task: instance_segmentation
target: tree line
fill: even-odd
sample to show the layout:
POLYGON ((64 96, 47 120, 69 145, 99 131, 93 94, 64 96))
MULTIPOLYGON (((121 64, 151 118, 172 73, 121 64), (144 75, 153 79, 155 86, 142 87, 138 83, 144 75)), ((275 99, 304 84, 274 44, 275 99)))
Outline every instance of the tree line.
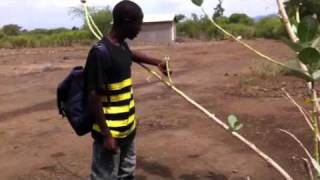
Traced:
MULTIPOLYGON (((239 13, 235 13, 228 17, 224 16, 217 16, 213 15, 213 19, 220 25, 229 32, 236 36, 240 36, 245 39, 260 38, 268 38, 279 39, 286 35, 285 29, 281 20, 278 16, 274 15, 267 16, 257 20, 254 19, 245 14, 239 13)), ((227 37, 215 27, 211 23, 208 17, 204 16, 199 17, 195 14, 191 14, 191 18, 183 18, 177 25, 177 32, 178 36, 182 37, 186 37, 194 39, 211 40, 221 40, 227 37)), ((182 15, 179 15, 181 20, 182 15)))
MULTIPOLYGON (((19 25, 13 24, 4 25, 0 30, 0 48, 40 47, 69 46, 76 44, 90 44, 96 40, 91 33, 84 19, 85 19, 83 11, 79 8, 73 8, 70 13, 76 16, 80 16, 84 21, 83 26, 79 28, 75 27, 69 29, 65 28, 47 29, 24 30, 19 25)), ((218 4, 212 16, 217 23, 233 34, 247 39, 260 37, 263 38, 273 38, 278 39, 286 35, 283 25, 280 19, 275 15, 266 17, 259 20, 255 20, 245 14, 233 14, 229 17, 223 16, 224 9, 218 4)), ((206 40, 221 40, 227 38, 218 29, 211 25, 208 17, 193 14, 188 18, 185 16, 180 14, 175 17, 177 21, 177 33, 178 37, 206 40)), ((103 32, 106 32, 111 28, 112 16, 111 8, 107 7, 102 9, 92 8, 88 9, 97 25, 103 32)))

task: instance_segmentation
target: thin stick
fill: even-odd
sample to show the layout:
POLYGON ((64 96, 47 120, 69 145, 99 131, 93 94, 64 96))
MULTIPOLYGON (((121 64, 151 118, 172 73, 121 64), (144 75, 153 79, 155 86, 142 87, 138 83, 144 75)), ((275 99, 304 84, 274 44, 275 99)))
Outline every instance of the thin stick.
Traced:
POLYGON ((319 173, 320 172, 320 168, 319 164, 316 161, 311 155, 307 149, 299 139, 293 134, 288 131, 281 129, 279 130, 287 134, 293 138, 300 146, 303 149, 307 156, 310 160, 315 170, 319 173))
POLYGON ((308 160, 309 159, 303 158, 302 157, 303 162, 304 160, 305 168, 309 176, 310 180, 314 180, 314 177, 311 166, 308 160))
POLYGON ((318 103, 317 93, 315 89, 314 88, 314 84, 313 82, 312 88, 313 104, 313 112, 312 114, 314 126, 315 132, 314 130, 315 135, 314 142, 314 151, 316 160, 319 164, 320 159, 319 158, 319 140, 315 137, 319 136, 319 121, 318 123, 319 117, 319 112, 317 107, 319 107, 319 101, 318 103))
POLYGON ((170 57, 167 56, 165 57, 166 65, 167 76, 170 83, 173 84, 173 82, 171 77, 171 73, 170 70, 171 72, 169 64, 170 57))
POLYGON ((91 24, 89 16, 89 12, 88 11, 86 2, 83 2, 83 6, 85 13, 85 17, 89 28, 94 35, 97 39, 101 39, 101 37, 96 33, 91 24))
MULTIPOLYGON (((309 116, 305 113, 306 111, 302 106, 298 104, 296 100, 292 98, 292 97, 284 88, 280 89, 282 90, 286 98, 290 102, 297 107, 300 112, 303 116, 310 129, 314 132, 315 131, 313 126, 311 122, 312 121, 309 116)), ((317 137, 320 142, 320 136, 318 133, 317 137)))
POLYGON ((238 133, 230 130, 229 126, 219 119, 217 117, 202 106, 193 100, 188 96, 169 82, 165 80, 159 75, 155 72, 143 64, 138 64, 148 71, 156 77, 162 82, 169 87, 175 92, 182 97, 192 105, 199 109, 202 112, 207 115, 207 116, 221 127, 232 134, 232 135, 245 144, 255 152, 267 162, 271 165, 287 180, 293 180, 293 178, 278 164, 271 158, 258 148, 252 143, 238 133))
POLYGON ((100 37, 103 37, 103 34, 102 33, 95 23, 90 13, 88 13, 89 19, 91 23, 94 27, 95 28, 97 33, 98 33, 100 37))

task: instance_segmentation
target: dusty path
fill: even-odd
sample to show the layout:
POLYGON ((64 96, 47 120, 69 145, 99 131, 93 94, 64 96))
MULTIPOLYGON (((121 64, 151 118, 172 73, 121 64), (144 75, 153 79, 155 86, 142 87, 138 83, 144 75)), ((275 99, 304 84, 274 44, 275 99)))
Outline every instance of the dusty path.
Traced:
MULTIPOLYGON (((55 89, 58 83, 68 72, 72 66, 83 64, 88 50, 88 47, 72 47, 68 48, 52 48, 9 50, 0 50, 0 145, 0 180, 54 180, 87 179, 89 173, 91 156, 91 136, 78 137, 72 132, 67 122, 58 116, 55 106, 55 89)), ((304 85, 297 79, 285 77, 278 77, 265 80, 252 76, 252 69, 257 68, 257 57, 234 42, 224 41, 223 42, 179 44, 171 46, 139 47, 143 51, 159 57, 170 54, 175 72, 173 77, 176 85, 223 120, 230 114, 237 114, 246 126, 240 132, 274 158, 298 180, 306 179, 305 173, 302 163, 297 158, 303 155, 301 151, 291 139, 277 131, 278 127, 288 129, 299 136, 304 143, 310 146, 312 139, 302 118, 293 106, 287 104, 278 91, 284 85, 297 97, 302 101, 304 85)), ((253 180, 280 180, 281 176, 265 162, 191 106, 152 77, 148 82, 148 73, 134 65, 135 93, 138 115, 140 123, 137 141, 138 146, 138 180, 176 179, 187 180, 207 179, 216 180, 245 180, 248 175, 253 180)), ((264 40, 257 40, 248 42, 276 59, 286 60, 291 59, 295 56, 287 47, 276 41, 264 40)))

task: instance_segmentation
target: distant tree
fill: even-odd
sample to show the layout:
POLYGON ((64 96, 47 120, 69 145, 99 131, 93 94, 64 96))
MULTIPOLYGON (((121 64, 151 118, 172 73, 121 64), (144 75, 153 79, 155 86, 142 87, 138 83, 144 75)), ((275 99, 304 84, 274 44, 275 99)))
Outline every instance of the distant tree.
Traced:
POLYGON ((232 23, 239 23, 247 25, 252 25, 254 24, 254 20, 247 15, 245 14, 237 13, 232 14, 229 18, 229 22, 232 23))
POLYGON ((28 30, 27 29, 23 29, 22 28, 21 33, 26 34, 24 33, 28 33, 28 30))
POLYGON ((224 10, 224 8, 222 6, 223 0, 218 0, 219 2, 215 8, 214 9, 213 19, 215 19, 219 17, 223 16, 224 10))
POLYGON ((192 20, 195 21, 199 21, 199 18, 197 14, 193 13, 191 15, 192 20))
POLYGON ((79 30, 79 28, 74 26, 70 29, 74 31, 76 30, 79 30))
POLYGON ((177 22, 179 22, 185 19, 187 17, 185 15, 181 14, 177 14, 176 16, 175 14, 174 20, 177 22))
MULTIPOLYGON (((112 11, 111 11, 109 6, 108 6, 104 8, 98 8, 100 9, 94 8, 88 8, 89 10, 89 12, 93 19, 95 23, 102 32, 103 33, 104 33, 109 31, 111 27, 112 17, 112 11)), ((85 16, 84 11, 80 8, 71 8, 69 14, 73 15, 74 17, 78 17, 76 16, 83 18, 84 22, 84 26, 83 27, 84 29, 88 29, 87 21, 85 20, 85 16)))
POLYGON ((2 32, 7 35, 11 36, 15 36, 20 34, 21 27, 15 24, 7 24, 9 25, 4 25, 2 28, 2 32))

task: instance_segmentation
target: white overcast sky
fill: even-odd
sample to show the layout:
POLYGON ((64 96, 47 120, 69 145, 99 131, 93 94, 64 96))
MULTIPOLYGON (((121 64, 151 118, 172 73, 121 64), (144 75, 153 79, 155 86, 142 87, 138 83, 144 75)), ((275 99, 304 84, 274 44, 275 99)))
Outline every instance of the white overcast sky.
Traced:
MULTIPOLYGON (((78 18, 73 18, 69 13, 70 7, 80 7, 80 0, 0 0, 0 26, 7 24, 17 24, 26 29, 43 28, 69 27, 78 26, 78 27, 82 25, 82 20, 78 18)), ((184 14, 188 16, 192 13, 201 14, 198 7, 192 4, 190 0, 132 0, 141 6, 145 14, 167 14, 171 13, 180 14, 184 14)), ((225 15, 229 15, 236 12, 239 13, 245 13, 252 17, 276 13, 277 9, 276 0, 224 0, 223 5, 225 9, 225 15)), ((108 5, 112 7, 121 0, 87 0, 89 6, 103 7, 108 5)), ((211 14, 213 9, 219 0, 204 0, 204 8, 211 14)))

